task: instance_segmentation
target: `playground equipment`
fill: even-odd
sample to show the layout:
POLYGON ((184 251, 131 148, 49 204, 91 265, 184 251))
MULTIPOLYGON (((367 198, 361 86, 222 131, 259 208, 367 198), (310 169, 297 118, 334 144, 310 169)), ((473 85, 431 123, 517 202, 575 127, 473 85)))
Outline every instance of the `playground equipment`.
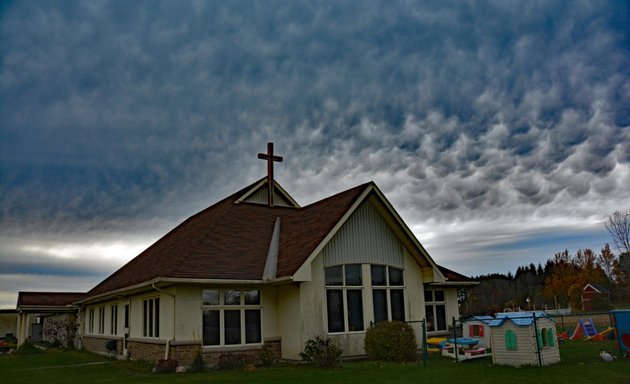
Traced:
POLYGON ((620 351, 620 358, 630 358, 630 310, 614 310, 610 312, 616 336, 620 351))
POLYGON ((598 332, 591 318, 587 319, 589 320, 580 319, 573 333, 569 339, 574 340, 602 341, 606 339, 607 335, 614 332, 614 328, 610 327, 600 332, 598 332))
POLYGON ((610 327, 605 330, 600 332, 593 336, 588 337, 587 336, 585 340, 590 341, 603 341, 606 339, 607 335, 613 332, 614 332, 614 328, 610 327))
POLYGON ((485 347, 478 347, 479 340, 470 338, 462 337, 463 338, 449 339, 443 342, 442 355, 445 356, 454 358, 459 361, 484 357, 491 355, 485 347))
POLYGON ((592 317, 587 320, 579 319, 578 323, 573 333, 570 338, 572 340, 579 340, 585 338, 591 338, 597 335, 598 333, 592 320, 592 317))
POLYGON ((427 350, 430 352, 437 352, 441 351, 442 348, 447 339, 448 338, 440 337, 432 337, 427 339, 427 350))

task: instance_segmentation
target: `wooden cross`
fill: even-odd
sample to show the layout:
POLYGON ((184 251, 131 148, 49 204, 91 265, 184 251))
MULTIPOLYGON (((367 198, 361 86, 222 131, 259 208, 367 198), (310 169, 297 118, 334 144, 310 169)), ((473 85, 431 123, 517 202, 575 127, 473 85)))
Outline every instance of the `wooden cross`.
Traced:
POLYGON ((273 208, 274 204, 273 201, 274 189, 273 161, 279 162, 283 162, 283 158, 280 156, 273 156, 273 143, 269 142, 267 145, 267 153, 258 153, 258 159, 267 160, 268 182, 268 205, 273 208))

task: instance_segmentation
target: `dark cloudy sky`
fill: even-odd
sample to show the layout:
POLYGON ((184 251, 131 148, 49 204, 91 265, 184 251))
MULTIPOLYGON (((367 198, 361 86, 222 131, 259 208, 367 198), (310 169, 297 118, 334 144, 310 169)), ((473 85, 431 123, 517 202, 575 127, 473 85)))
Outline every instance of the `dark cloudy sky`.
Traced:
POLYGON ((87 290, 184 219, 265 175, 265 164, 255 158, 271 140, 285 160, 276 170, 276 178, 302 205, 370 180, 375 181, 438 263, 469 275, 515 270, 521 264, 544 262, 557 251, 590 247, 598 250, 610 240, 602 221, 613 210, 630 208, 630 9, 627 1, 186 1, 83 1, 4 1, 0 9, 0 307, 14 307, 18 290, 87 290))

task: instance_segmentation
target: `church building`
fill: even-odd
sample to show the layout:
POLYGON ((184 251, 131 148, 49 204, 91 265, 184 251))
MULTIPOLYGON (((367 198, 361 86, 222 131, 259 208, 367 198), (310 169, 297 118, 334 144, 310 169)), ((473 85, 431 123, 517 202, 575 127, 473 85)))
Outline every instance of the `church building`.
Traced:
POLYGON ((420 319, 428 319, 430 335, 447 332, 451 317, 458 317, 457 289, 477 282, 436 264, 375 183, 368 182, 303 207, 273 178, 273 163, 283 159, 274 155, 271 142, 267 152, 258 156, 268 162, 268 175, 187 219, 76 301, 81 346, 95 352, 108 352, 148 360, 172 358, 189 365, 198 350, 203 352, 205 362, 216 362, 220 355, 234 353, 256 355, 266 343, 271 346, 279 358, 297 361, 307 339, 319 335, 328 336, 341 346, 346 357, 364 355, 365 330, 380 321, 397 320, 410 322, 420 340, 420 319))

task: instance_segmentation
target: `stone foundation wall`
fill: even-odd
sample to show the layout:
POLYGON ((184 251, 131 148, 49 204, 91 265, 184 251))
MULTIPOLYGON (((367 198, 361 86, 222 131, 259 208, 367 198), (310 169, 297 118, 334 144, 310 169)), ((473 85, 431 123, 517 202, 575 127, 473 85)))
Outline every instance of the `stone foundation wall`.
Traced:
MULTIPOLYGON (((233 354, 246 356, 255 362, 263 346, 246 346, 235 348, 222 348, 214 350, 203 350, 201 343, 190 341, 173 341, 170 346, 169 355, 171 359, 177 360, 180 365, 189 366, 191 365, 198 351, 202 351, 203 358, 205 363, 210 366, 216 366, 219 360, 220 356, 233 354)), ((131 359, 145 360, 149 362, 155 362, 160 359, 164 359, 165 355, 166 342, 159 340, 149 340, 127 339, 127 351, 131 359)), ((95 337, 83 337, 83 344, 84 348, 90 351, 98 353, 107 353, 105 344, 113 338, 95 337)), ((281 342, 279 338, 275 339, 266 340, 265 344, 271 345, 277 360, 281 359, 281 342)), ((122 354, 122 339, 117 341, 118 354, 122 354)))
POLYGON ((128 339, 127 342, 127 347, 128 353, 130 358, 138 360, 145 360, 149 362, 154 362, 159 359, 163 359, 165 354, 165 342, 143 341, 139 341, 128 339))
POLYGON ((180 365, 189 366, 191 365, 198 351, 200 351, 202 348, 201 344, 182 344, 174 343, 174 345, 171 345, 170 352, 170 358, 174 359, 178 361, 180 365))
POLYGON ((102 354, 106 354, 110 353, 107 349, 106 344, 111 340, 116 340, 116 355, 121 355, 123 351, 123 342, 122 338, 113 336, 83 336, 81 341, 82 347, 91 352, 102 354))

